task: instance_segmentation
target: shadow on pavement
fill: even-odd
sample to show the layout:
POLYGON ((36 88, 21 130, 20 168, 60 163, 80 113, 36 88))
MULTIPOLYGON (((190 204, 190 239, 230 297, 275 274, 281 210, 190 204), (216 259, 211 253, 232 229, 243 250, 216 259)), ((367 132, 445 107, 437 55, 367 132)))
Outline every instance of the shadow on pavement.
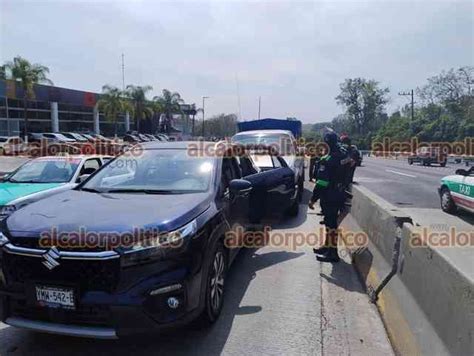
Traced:
MULTIPOLYGON (((256 279, 256 272, 274 265, 302 256, 305 253, 298 253, 283 251, 273 251, 266 253, 255 253, 259 250, 251 249, 242 249, 233 264, 229 272, 226 287, 225 305, 218 321, 211 328, 202 328, 194 324, 181 329, 176 329, 163 333, 132 336, 118 340, 103 340, 83 339, 61 336, 36 333, 9 327, 0 330, 0 354, 4 355, 14 353, 15 355, 28 354, 38 355, 43 354, 84 354, 88 353, 96 355, 105 354, 157 354, 218 355, 222 353, 230 334, 236 315, 240 318, 260 312, 263 308, 258 305, 240 305, 252 280, 256 279)), ((237 342, 245 343, 245 340, 237 340, 237 342)))
POLYGON ((364 294, 366 293, 363 286, 357 278, 353 278, 354 274, 355 276, 354 266, 341 259, 339 263, 333 263, 330 275, 328 275, 322 272, 321 271, 320 276, 330 283, 340 287, 348 291, 356 292, 364 294))

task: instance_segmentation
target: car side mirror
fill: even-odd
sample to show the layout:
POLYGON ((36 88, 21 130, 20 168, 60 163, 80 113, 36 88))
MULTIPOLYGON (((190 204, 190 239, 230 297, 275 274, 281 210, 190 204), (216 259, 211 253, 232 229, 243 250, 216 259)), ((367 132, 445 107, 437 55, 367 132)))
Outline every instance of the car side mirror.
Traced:
POLYGON ((464 176, 468 176, 469 174, 469 172, 467 170, 463 169, 457 169, 455 172, 455 174, 464 176))
POLYGON ((80 175, 77 179, 77 183, 81 183, 87 179, 90 175, 91 174, 82 174, 84 175, 80 175))
POLYGON ((230 182, 229 186, 230 194, 236 196, 240 196, 244 195, 252 190, 252 183, 244 179, 235 179, 230 182))

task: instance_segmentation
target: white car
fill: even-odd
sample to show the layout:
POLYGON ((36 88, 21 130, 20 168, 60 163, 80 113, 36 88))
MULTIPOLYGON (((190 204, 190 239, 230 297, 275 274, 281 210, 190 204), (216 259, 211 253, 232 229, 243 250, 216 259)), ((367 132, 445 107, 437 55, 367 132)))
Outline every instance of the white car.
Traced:
POLYGON ((458 208, 474 213, 474 167, 472 167, 468 170, 460 169, 457 170, 455 175, 447 176, 442 178, 440 187, 438 191, 440 196, 442 210, 449 213, 454 213, 458 208))
POLYGON ((22 153, 25 149, 23 140, 20 137, 16 136, 0 136, 0 156, 3 155, 13 155, 17 154, 22 153))
POLYGON ((46 156, 33 159, 26 162, 13 172, 3 177, 0 187, 0 220, 5 218, 20 208, 44 198, 73 188, 97 170, 108 161, 112 157, 95 155, 88 156, 82 155, 74 155, 70 156, 46 156))

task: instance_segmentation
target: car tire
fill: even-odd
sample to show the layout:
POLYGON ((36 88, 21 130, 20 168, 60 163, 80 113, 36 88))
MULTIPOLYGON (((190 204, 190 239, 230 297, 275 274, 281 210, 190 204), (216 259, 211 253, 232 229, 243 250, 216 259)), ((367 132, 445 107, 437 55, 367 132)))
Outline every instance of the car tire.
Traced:
POLYGON ((443 187, 441 191, 440 198, 441 209, 445 212, 450 214, 455 213, 457 209, 455 204, 450 193, 449 189, 445 187, 443 187))
POLYGON ((304 189, 304 179, 305 178, 301 177, 298 184, 298 199, 297 197, 298 202, 301 202, 302 200, 304 189))
POLYGON ((298 215, 299 209, 299 201, 297 197, 294 202, 287 211, 287 216, 291 217, 295 217, 298 215))
POLYGON ((413 160, 408 160, 408 164, 411 165, 413 164, 413 160))
POLYGON ((446 166, 446 162, 441 162, 440 165, 441 167, 445 167, 446 166))
POLYGON ((205 325, 211 325, 217 320, 222 310, 224 299, 224 291, 227 268, 227 255, 222 242, 218 242, 217 246, 211 257, 206 280, 206 285, 204 305, 204 309, 199 318, 200 322, 205 325))

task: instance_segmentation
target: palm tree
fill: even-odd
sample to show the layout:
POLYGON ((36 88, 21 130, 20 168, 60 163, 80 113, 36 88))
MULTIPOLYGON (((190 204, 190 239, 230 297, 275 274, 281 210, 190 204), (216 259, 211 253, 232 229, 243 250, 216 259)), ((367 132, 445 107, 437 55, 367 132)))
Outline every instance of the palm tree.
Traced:
POLYGON ((191 103, 191 107, 192 123, 192 135, 194 138, 195 134, 195 115, 201 112, 203 112, 203 109, 201 108, 196 108, 196 104, 194 102, 192 105, 191 103))
POLYGON ((27 136, 28 132, 28 101, 34 99, 34 85, 36 84, 43 83, 53 85, 52 81, 47 78, 47 74, 49 73, 49 69, 45 66, 38 64, 32 64, 27 60, 17 55, 11 62, 7 62, 3 67, 3 71, 6 76, 6 70, 9 70, 12 79, 21 82, 24 92, 23 96, 24 116, 24 135, 27 136))
POLYGON ((165 120, 162 124, 163 129, 161 130, 169 134, 171 126, 172 115, 182 113, 181 106, 184 102, 179 93, 170 91, 164 88, 161 96, 154 96, 153 101, 159 105, 160 105, 162 112, 165 116, 165 120))
POLYGON ((123 113, 134 110, 131 104, 125 97, 124 93, 119 89, 115 87, 108 85, 104 85, 102 88, 102 94, 98 102, 99 110, 103 111, 105 116, 108 120, 114 124, 115 137, 117 134, 117 118, 120 113, 123 113))
MULTIPOLYGON (((127 96, 132 103, 134 109, 134 113, 136 126, 136 130, 140 133, 140 122, 145 118, 150 118, 153 113, 146 98, 146 94, 153 89, 150 85, 142 86, 128 85, 126 91, 127 96)), ((150 129, 148 126, 148 130, 150 129)))

